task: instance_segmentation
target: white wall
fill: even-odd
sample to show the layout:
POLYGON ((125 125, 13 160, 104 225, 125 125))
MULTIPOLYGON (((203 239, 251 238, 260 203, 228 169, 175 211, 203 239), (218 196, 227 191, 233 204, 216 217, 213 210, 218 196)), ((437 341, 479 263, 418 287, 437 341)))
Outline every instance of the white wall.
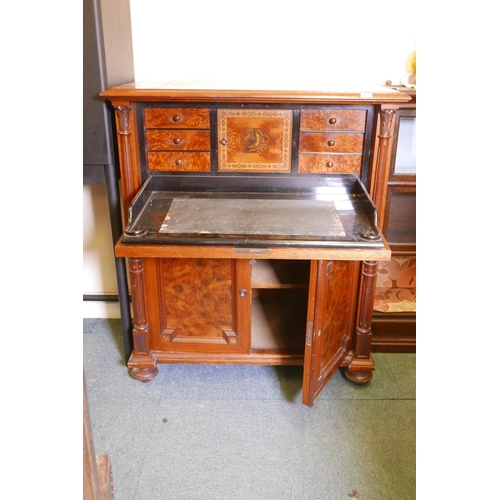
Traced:
MULTIPOLYGON (((232 0, 182 0, 130 0, 135 74, 136 80, 222 79, 237 80, 361 81, 371 83, 399 82, 404 75, 406 58, 415 47, 416 27, 411 5, 403 2, 309 0, 305 2, 287 2, 272 0, 254 0, 246 2, 232 0)), ((117 290, 106 196, 104 186, 83 186, 84 237, 83 294, 116 294, 117 290)), ((119 304, 84 302, 83 317, 119 317, 119 304)))
MULTIPOLYGON (((110 219, 105 185, 83 185, 83 294, 100 294, 117 295, 117 286, 110 219)), ((83 301, 83 317, 120 318, 120 312, 118 302, 83 301)))
POLYGON ((165 79, 241 79, 342 80, 360 79, 374 83, 383 83, 389 79, 398 83, 404 74, 405 58, 415 46, 416 30, 414 17, 410 14, 414 7, 404 2, 312 0, 289 2, 270 0, 237 1, 233 0, 186 0, 182 1, 150 0, 130 0, 136 80, 165 79))

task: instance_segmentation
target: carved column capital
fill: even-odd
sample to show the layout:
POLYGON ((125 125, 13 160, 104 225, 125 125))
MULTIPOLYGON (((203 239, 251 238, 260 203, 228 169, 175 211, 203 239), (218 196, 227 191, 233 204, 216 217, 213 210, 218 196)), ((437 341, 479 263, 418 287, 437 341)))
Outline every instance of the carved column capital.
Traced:
POLYGON ((130 118, 131 106, 127 105, 116 105, 115 110, 118 120, 118 128, 117 133, 121 135, 130 135, 131 132, 130 127, 130 118))
POLYGON ((391 138, 391 131, 392 121, 396 111, 395 109, 381 109, 380 112, 381 119, 380 126, 380 131, 379 138, 391 138))

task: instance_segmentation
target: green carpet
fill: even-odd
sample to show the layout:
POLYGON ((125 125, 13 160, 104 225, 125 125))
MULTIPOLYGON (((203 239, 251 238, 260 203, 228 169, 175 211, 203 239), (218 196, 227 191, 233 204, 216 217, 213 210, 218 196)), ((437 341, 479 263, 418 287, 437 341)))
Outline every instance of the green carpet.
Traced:
POLYGON ((191 365, 159 365, 160 374, 146 385, 132 378, 124 364, 120 320, 83 319, 83 357, 95 453, 109 455, 113 469, 115 500, 350 500, 415 500, 416 462, 416 395, 415 382, 416 356, 412 354, 374 354, 377 368, 372 382, 362 388, 354 386, 336 373, 311 409, 301 404, 302 367, 191 365))

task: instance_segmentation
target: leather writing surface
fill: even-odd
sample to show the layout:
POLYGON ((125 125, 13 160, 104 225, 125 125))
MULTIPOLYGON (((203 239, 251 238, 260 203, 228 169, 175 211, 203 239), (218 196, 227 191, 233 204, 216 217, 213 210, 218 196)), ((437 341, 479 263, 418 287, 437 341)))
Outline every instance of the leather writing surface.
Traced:
POLYGON ((333 201, 314 200, 248 199, 240 199, 175 198, 160 229, 160 233, 212 235, 236 235, 277 236, 332 237, 345 236, 344 230, 333 201))

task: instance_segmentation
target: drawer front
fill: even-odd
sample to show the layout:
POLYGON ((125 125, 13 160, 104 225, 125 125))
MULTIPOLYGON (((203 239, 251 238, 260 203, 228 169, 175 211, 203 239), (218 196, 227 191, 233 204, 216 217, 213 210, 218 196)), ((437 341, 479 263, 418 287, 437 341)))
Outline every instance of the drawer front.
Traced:
POLYGON ((201 128, 210 129, 210 123, 209 110, 197 108, 146 108, 144 114, 145 128, 201 128))
POLYGON ((352 130, 364 132, 366 123, 366 110, 361 110, 330 109, 332 110, 302 110, 300 118, 300 127, 301 131, 308 130, 322 130, 326 131, 333 130, 352 130))
POLYGON ((364 134, 350 134, 319 132, 300 132, 299 149, 300 152, 314 152, 337 153, 361 153, 363 149, 364 134))
POLYGON ((210 130, 170 130, 164 129, 162 130, 146 130, 146 146, 147 150, 163 150, 178 151, 182 150, 205 151, 210 151, 210 130))
POLYGON ((147 152, 147 158, 149 169, 155 171, 180 171, 193 172, 197 171, 202 172, 206 172, 210 171, 210 152, 199 152, 195 153, 187 152, 147 152))
POLYGON ((298 173, 323 174, 341 173, 344 174, 360 174, 362 163, 362 155, 360 154, 331 155, 327 154, 299 154, 298 167, 298 173))

